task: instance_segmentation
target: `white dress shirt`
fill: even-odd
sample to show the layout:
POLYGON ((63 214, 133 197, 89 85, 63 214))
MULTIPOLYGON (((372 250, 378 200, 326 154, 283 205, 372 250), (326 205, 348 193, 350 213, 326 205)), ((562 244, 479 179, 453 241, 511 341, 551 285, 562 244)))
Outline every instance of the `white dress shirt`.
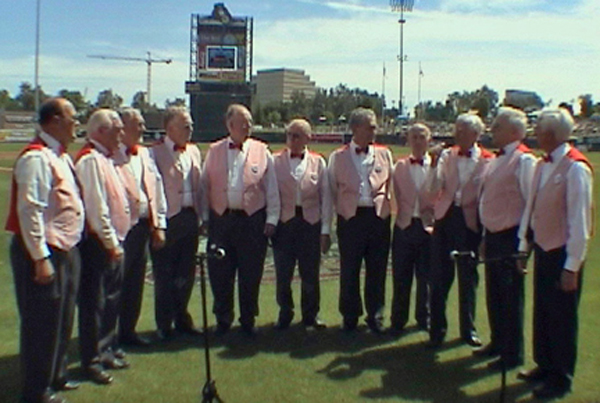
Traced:
POLYGON ((192 173, 192 161, 190 156, 185 152, 175 151, 175 143, 167 136, 165 136, 164 141, 167 148, 176 162, 176 167, 182 174, 183 178, 182 201, 182 207, 190 207, 194 206, 193 198, 192 173))
MULTIPOLYGON (((247 156, 247 147, 242 147, 242 150, 228 148, 227 153, 228 180, 227 189, 228 208, 232 209, 243 209, 243 202, 244 184, 243 179, 244 167, 247 156)), ((265 191, 266 201, 266 223, 276 225, 279 219, 280 209, 279 193, 278 191, 276 175, 274 170, 272 153, 266 152, 267 165, 264 182, 266 187, 265 191)), ((234 141, 229 139, 230 144, 234 141)))
MULTIPOLYGON (((427 175, 430 170, 431 162, 431 157, 426 153, 422 159, 424 164, 413 164, 409 162, 409 172, 414 183, 417 193, 421 190, 424 185, 427 175)), ((420 202, 418 196, 415 201, 414 209, 412 214, 413 218, 421 218, 420 207, 420 202)), ((415 158, 411 153, 410 158, 415 158)))
MULTIPOLYGON (((579 270, 587 252, 587 244, 590 237, 592 225, 591 217, 592 199, 592 173, 589 167, 583 162, 575 162, 568 171, 566 175, 567 211, 567 225, 568 231, 566 246, 567 258, 564 265, 564 269, 575 272, 579 270)), ((540 161, 542 167, 539 189, 532 189, 522 223, 519 232, 520 243, 519 250, 523 252, 527 251, 528 247, 526 236, 529 226, 529 219, 533 220, 532 211, 536 194, 548 181, 558 165, 572 147, 568 144, 564 143, 551 153, 552 162, 546 162, 540 161)))
MULTIPOLYGON (((28 251, 34 261, 50 256, 50 251, 46 243, 44 221, 44 211, 48 206, 53 177, 49 157, 73 188, 74 193, 79 193, 74 173, 74 168, 70 156, 66 153, 61 153, 61 145, 56 139, 47 133, 41 132, 39 136, 52 152, 45 152, 37 150, 31 150, 18 159, 14 172, 14 177, 17 184, 17 210, 22 237, 28 251)), ((82 201, 78 199, 80 211, 84 211, 82 201)), ((81 232, 83 232, 84 219, 81 219, 81 232)))
MULTIPOLYGON (((320 184, 320 192, 321 198, 320 202, 321 218, 321 234, 326 235, 330 235, 332 216, 332 202, 328 176, 325 162, 323 158, 320 158, 319 163, 323 173, 320 184)), ((307 163, 307 158, 291 158, 291 153, 289 149, 287 149, 290 165, 291 174, 296 181, 296 206, 302 206, 301 193, 301 182, 306 171, 307 163)), ((305 149, 302 153, 306 156, 309 150, 305 149)))
MULTIPOLYGON (((76 166, 76 174, 82 186, 83 199, 85 207, 86 218, 92 232, 96 234, 106 249, 111 250, 119 246, 120 243, 115 230, 112 224, 105 185, 103 178, 104 173, 100 170, 95 158, 92 154, 88 154, 81 157, 76 166)), ((123 186, 120 177, 116 171, 113 159, 108 158, 109 151, 94 139, 88 140, 93 144, 99 154, 101 154, 99 158, 106 158, 109 162, 110 168, 108 174, 112 176, 113 183, 119 183, 123 186)), ((129 215, 128 206, 128 202, 126 198, 125 191, 122 192, 123 201, 123 205, 127 207, 127 214, 129 215)))
POLYGON ((149 218, 148 199, 142 180, 143 169, 141 156, 137 155, 127 155, 127 147, 122 143, 119 148, 121 153, 126 156, 124 166, 131 174, 134 177, 137 188, 139 192, 139 218, 149 218))

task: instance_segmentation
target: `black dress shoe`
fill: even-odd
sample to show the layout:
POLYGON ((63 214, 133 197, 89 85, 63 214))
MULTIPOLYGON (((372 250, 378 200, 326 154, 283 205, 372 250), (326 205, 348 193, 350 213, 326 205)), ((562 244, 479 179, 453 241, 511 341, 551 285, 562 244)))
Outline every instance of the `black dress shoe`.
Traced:
POLYGON ((150 345, 151 344, 149 340, 140 336, 137 334, 133 334, 131 335, 125 336, 121 336, 119 339, 120 343, 124 345, 138 347, 145 347, 150 345))
POLYGON ((241 326, 241 331, 247 336, 251 338, 255 338, 258 334, 258 332, 257 328, 253 325, 248 324, 244 324, 242 325, 241 326))
POLYGON ((126 369, 130 367, 130 366, 129 362, 123 359, 115 358, 111 358, 103 360, 102 361, 102 365, 107 369, 126 369))
POLYGON ((79 388, 80 384, 79 382, 65 379, 61 379, 53 383, 52 388, 53 390, 58 391, 70 391, 75 390, 79 388))
POLYGON ((566 384, 546 381, 546 382, 538 386, 533 390, 533 394, 536 398, 543 399, 553 399, 562 397, 567 394, 571 391, 570 385, 566 384))
POLYGON ((508 371, 516 368, 522 365, 522 363, 520 360, 510 359, 504 359, 500 358, 495 360, 488 363, 487 366, 488 370, 495 371, 501 371, 504 364, 504 369, 508 371))
POLYGON ((216 335, 218 336, 222 336, 226 334, 230 329, 230 325, 222 322, 218 322, 217 325, 215 332, 216 335))
POLYGON ((97 384, 102 385, 106 385, 112 383, 114 377, 107 372, 95 366, 92 366, 85 369, 85 373, 90 380, 97 384))
POLYGON ((394 337, 399 337, 405 333, 405 329, 404 326, 396 326, 392 325, 388 330, 388 334, 389 334, 394 337))
POLYGON ((425 347, 428 349, 437 349, 441 347, 443 343, 443 338, 442 338, 434 337, 436 338, 431 338, 425 343, 425 347))
POLYGON ((303 323, 306 328, 312 328, 318 330, 322 330, 327 328, 327 324, 324 321, 317 317, 317 318, 310 320, 304 320, 303 323))
POLYGON ((342 326, 342 330, 345 332, 352 332, 356 330, 357 328, 357 320, 355 319, 344 319, 342 326))
POLYGON ((524 370, 520 371, 517 375, 517 379, 532 383, 545 381, 549 377, 549 372, 539 367, 537 367, 531 370, 524 370))
POLYGON ((381 322, 376 320, 371 321, 370 319, 368 322, 367 320, 367 324, 369 328, 372 333, 380 335, 385 334, 385 328, 381 322))
POLYGON ((158 340, 162 342, 166 342, 171 341, 174 337, 173 331, 170 329, 158 329, 156 332, 156 336, 158 340))
POLYGON ((68 401, 62 397, 56 394, 52 394, 46 393, 41 399, 41 403, 68 403, 68 401))
POLYGON ((473 349, 472 351, 473 355, 481 357, 492 357, 499 356, 500 354, 500 349, 490 343, 485 346, 473 349))
POLYGON ((291 320, 284 320, 280 319, 274 324, 274 328, 277 330, 284 330, 289 328, 291 323, 291 320))
POLYGON ((478 336, 474 335, 469 336, 465 337, 462 338, 463 342, 473 347, 478 347, 482 346, 482 343, 478 336))
POLYGON ((122 348, 118 348, 113 351, 113 355, 117 358, 122 360, 125 359, 127 354, 126 353, 122 348))

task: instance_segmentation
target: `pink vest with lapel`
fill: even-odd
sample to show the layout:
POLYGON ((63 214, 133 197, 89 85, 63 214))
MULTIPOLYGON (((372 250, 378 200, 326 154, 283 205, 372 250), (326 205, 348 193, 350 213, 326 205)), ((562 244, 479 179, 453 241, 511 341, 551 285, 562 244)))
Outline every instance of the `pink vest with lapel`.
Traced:
MULTIPOLYGON (((480 146, 481 153, 480 157, 472 174, 463 187, 461 193, 462 194, 460 207, 462 208, 467 227, 471 230, 476 232, 478 231, 477 216, 479 188, 482 175, 486 166, 493 154, 480 146)), ((445 166, 445 181, 439 197, 434 207, 435 219, 440 220, 445 216, 451 206, 454 202, 455 193, 459 189, 460 183, 458 168, 458 146, 452 146, 448 159, 445 166)))
MULTIPOLYGON (((267 166, 267 157, 268 149, 265 143, 248 137, 243 146, 246 150, 246 158, 243 169, 243 209, 249 216, 266 206, 265 177, 267 166)), ((205 167, 206 171, 209 206, 217 215, 222 215, 228 207, 227 191, 228 179, 228 157, 229 141, 227 137, 212 144, 207 155, 205 167)))
MULTIPOLYGON (((352 159, 351 155, 352 149, 348 144, 336 150, 334 173, 338 186, 336 198, 336 209, 338 213, 347 220, 353 217, 356 213, 359 198, 360 178, 352 159)), ((387 218, 390 213, 390 192, 389 188, 391 177, 391 167, 387 157, 388 149, 384 146, 372 144, 374 155, 374 164, 369 176, 369 181, 372 191, 372 195, 376 213, 380 218, 387 218)))
POLYGON ((409 157, 399 159, 395 167, 393 178, 396 202, 397 206, 396 225, 403 229, 407 228, 410 224, 412 219, 416 201, 419 200, 420 217, 424 226, 432 226, 434 218, 433 216, 434 196, 427 191, 425 186, 418 190, 410 173, 410 162, 409 157))
POLYGON ((509 161, 501 167, 497 168, 490 174, 486 174, 482 186, 482 191, 485 191, 485 199, 481 199, 481 221, 483 226, 492 233, 498 232, 518 226, 525 208, 526 201, 521 193, 519 181, 516 172, 519 167, 521 156, 532 151, 521 143, 517 148, 509 157, 509 161))
MULTIPOLYGON (((171 218, 180 212, 182 208, 183 175, 179 168, 177 163, 164 141, 160 141, 152 146, 156 165, 163 179, 165 194, 167 201, 167 217, 171 218)), ((200 152, 196 145, 188 143, 184 152, 188 154, 192 163, 191 167, 192 193, 193 207, 197 214, 201 216, 201 174, 202 160, 200 152)))
POLYGON ((568 234, 567 211, 567 174, 572 165, 577 161, 584 162, 592 169, 591 165, 587 158, 576 149, 572 147, 567 154, 562 158, 549 178, 541 189, 539 187, 541 179, 541 173, 544 162, 539 162, 533 180, 533 191, 537 190, 534 196, 535 198, 532 211, 532 228, 534 235, 534 242, 540 246, 544 251, 549 251, 563 246, 567 243, 568 234))
MULTIPOLYGON (((303 213, 304 220, 311 224, 315 224, 320 220, 321 204, 322 195, 320 191, 322 178, 326 173, 322 168, 322 164, 320 164, 322 157, 318 154, 307 151, 305 155, 307 165, 303 176, 300 182, 300 190, 303 213)), ((295 179, 291 174, 290 161, 289 153, 284 150, 274 156, 274 165, 277 178, 281 204, 281 209, 280 220, 285 223, 295 216, 296 196, 297 183, 295 179)))

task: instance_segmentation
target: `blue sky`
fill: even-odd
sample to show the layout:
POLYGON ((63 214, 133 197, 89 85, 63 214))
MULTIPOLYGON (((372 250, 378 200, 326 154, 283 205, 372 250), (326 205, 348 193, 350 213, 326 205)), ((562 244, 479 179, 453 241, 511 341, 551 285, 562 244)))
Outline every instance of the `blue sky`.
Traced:
MULTIPOLYGON (((559 1, 553 0, 415 0, 414 10, 406 15, 404 51, 408 58, 404 71, 405 105, 412 107, 418 100, 418 66, 420 61, 423 71, 421 100, 441 101, 452 91, 473 90, 486 84, 503 95, 504 90, 516 88, 537 91, 545 101, 569 101, 584 93, 592 93, 596 102, 600 101, 600 0, 559 1)), ((143 58, 148 50, 156 57, 173 58, 173 65, 155 64, 153 68, 153 101, 161 105, 166 98, 185 97, 184 84, 189 75, 190 17, 191 13, 210 14, 214 1, 186 2, 170 0, 121 1, 41 0, 41 49, 40 82, 45 92, 54 93, 63 88, 81 90, 94 102, 99 91, 110 87, 129 103, 134 93, 146 88, 146 64, 90 59, 85 56, 93 53, 143 58)), ((390 11, 389 1, 361 0, 286 0, 233 0, 224 2, 234 16, 254 16, 254 69, 285 67, 304 69, 319 86, 330 87, 340 83, 381 93, 383 89, 382 64, 386 64, 385 95, 389 102, 398 98, 398 16, 390 11)), ((34 82, 35 0, 2 0, 0 14, 0 85, 15 95, 22 80, 34 82)))

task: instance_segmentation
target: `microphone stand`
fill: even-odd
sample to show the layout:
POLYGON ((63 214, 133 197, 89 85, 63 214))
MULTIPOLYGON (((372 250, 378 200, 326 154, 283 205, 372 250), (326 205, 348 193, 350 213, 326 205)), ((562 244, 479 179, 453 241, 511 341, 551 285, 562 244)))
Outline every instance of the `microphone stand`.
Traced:
POLYGON ((208 320, 206 294, 205 263, 208 257, 219 259, 225 258, 225 253, 223 249, 210 248, 212 250, 208 253, 201 253, 196 255, 196 263, 200 270, 200 282, 203 318, 204 351, 205 355, 206 382, 202 389, 202 403, 210 403, 214 402, 219 403, 224 403, 218 395, 218 394, 215 382, 211 376, 210 351, 209 339, 208 320))

